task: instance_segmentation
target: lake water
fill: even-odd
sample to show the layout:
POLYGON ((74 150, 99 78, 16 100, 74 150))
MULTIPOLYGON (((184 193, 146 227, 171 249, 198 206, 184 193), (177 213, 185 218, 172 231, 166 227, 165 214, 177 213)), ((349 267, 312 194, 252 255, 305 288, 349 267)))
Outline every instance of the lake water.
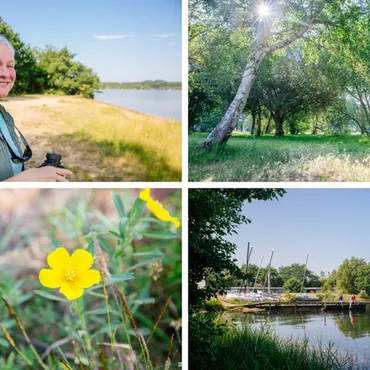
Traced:
POLYGON ((232 319, 236 324, 241 326, 243 322, 254 328, 261 328, 261 326, 266 325, 273 328, 278 336, 287 338, 300 339, 307 338, 312 345, 321 346, 331 343, 344 354, 349 354, 355 361, 356 369, 370 369, 370 312, 360 312, 336 311, 323 313, 295 312, 282 313, 232 314, 232 319))
POLYGON ((96 93, 94 99, 102 102, 111 104, 138 112, 168 119, 174 119, 181 122, 181 90, 135 90, 113 89, 102 89, 100 93, 96 93))

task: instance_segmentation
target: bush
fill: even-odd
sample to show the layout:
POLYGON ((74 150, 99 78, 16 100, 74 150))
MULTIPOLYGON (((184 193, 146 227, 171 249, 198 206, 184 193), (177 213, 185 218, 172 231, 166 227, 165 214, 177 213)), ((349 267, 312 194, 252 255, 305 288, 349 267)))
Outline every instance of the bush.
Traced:
POLYGON ((361 290, 358 295, 360 297, 358 298, 364 299, 368 299, 369 297, 367 293, 363 290, 361 290))
POLYGON ((216 312, 223 311, 224 309, 222 303, 218 300, 214 298, 207 301, 204 304, 204 308, 208 311, 212 312, 216 312))
POLYGON ((189 353, 191 354, 189 360, 189 368, 194 369, 200 369, 207 368, 208 364, 215 361, 217 354, 217 350, 214 346, 214 341, 226 333, 226 324, 216 324, 215 321, 218 315, 212 314, 196 314, 189 317, 189 353))
POLYGON ((242 303, 240 299, 236 298, 233 298, 231 299, 227 302, 234 304, 240 304, 242 303))
POLYGON ((293 278, 289 278, 284 284, 284 286, 283 286, 286 292, 294 293, 298 293, 301 291, 302 285, 302 281, 299 280, 299 279, 292 277, 293 278))

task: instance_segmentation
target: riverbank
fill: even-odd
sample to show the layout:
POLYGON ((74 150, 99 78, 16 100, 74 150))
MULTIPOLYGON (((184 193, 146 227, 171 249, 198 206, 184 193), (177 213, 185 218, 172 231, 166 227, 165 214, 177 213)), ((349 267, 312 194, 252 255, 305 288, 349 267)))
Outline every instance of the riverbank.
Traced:
POLYGON ((311 346, 307 340, 284 339, 277 336, 271 329, 265 326, 257 330, 245 325, 241 328, 225 323, 222 317, 209 316, 205 314, 197 314, 190 318, 189 333, 190 331, 190 368, 198 370, 214 369, 231 370, 245 370, 266 369, 293 370, 297 369, 304 370, 329 370, 351 368, 350 358, 342 355, 331 346, 319 347, 311 346))
POLYGON ((19 97, 11 97, 4 99, 0 102, 12 115, 17 126, 27 139, 33 151, 33 157, 26 167, 36 167, 44 161, 46 152, 55 152, 63 155, 63 162, 67 168, 75 172, 70 181, 181 181, 181 123, 172 122, 89 99, 67 96, 54 96, 30 95, 19 97))

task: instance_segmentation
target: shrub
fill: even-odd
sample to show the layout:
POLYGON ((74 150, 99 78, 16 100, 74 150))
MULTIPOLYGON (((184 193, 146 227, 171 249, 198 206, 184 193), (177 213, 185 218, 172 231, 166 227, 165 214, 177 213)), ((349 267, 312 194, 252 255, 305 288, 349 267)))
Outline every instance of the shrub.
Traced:
POLYGON ((204 303, 204 307, 207 311, 214 312, 223 311, 224 309, 222 303, 218 300, 214 298, 207 301, 204 303))
POLYGON ((231 299, 227 302, 234 304, 238 304, 242 303, 240 299, 236 298, 233 298, 231 299))

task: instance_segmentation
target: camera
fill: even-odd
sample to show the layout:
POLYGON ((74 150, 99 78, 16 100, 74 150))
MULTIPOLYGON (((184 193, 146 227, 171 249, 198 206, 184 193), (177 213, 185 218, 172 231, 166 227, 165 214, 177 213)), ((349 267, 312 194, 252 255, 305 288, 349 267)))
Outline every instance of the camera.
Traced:
POLYGON ((51 166, 60 168, 64 168, 64 167, 61 163, 62 155, 55 153, 47 153, 46 156, 46 160, 38 167, 51 166))

